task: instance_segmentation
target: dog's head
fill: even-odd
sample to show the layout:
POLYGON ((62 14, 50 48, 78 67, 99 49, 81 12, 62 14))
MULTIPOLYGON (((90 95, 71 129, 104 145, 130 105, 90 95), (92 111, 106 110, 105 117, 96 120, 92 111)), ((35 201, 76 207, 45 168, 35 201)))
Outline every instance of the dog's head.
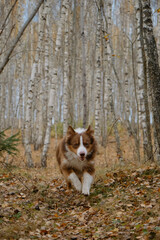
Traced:
POLYGON ((85 159, 90 160, 88 159, 93 159, 96 153, 97 149, 97 145, 93 133, 94 135, 94 132, 89 125, 88 129, 79 128, 74 130, 70 125, 68 128, 68 129, 66 137, 66 142, 68 149, 76 154, 81 161, 84 161, 85 159))

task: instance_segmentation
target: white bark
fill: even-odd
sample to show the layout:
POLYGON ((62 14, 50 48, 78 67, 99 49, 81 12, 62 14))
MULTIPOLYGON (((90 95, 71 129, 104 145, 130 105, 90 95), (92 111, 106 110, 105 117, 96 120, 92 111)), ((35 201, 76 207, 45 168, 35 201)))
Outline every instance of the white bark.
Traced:
POLYGON ((28 167, 32 167, 34 166, 32 158, 31 149, 30 142, 31 144, 31 127, 32 111, 33 93, 34 88, 35 84, 34 79, 35 81, 36 69, 36 65, 38 61, 38 55, 36 54, 35 62, 34 62, 32 70, 31 77, 29 81, 28 88, 28 96, 26 106, 25 126, 25 137, 24 141, 25 145, 25 152, 26 156, 27 164, 28 167))
POLYGON ((150 128, 150 121, 148 105, 147 86, 147 79, 146 60, 144 44, 143 35, 143 28, 142 7, 139 0, 137 0, 136 9, 137 30, 137 64, 138 84, 138 90, 139 110, 139 119, 141 130, 142 128, 143 140, 144 160, 147 161, 151 159, 153 159, 152 146, 150 128))
POLYGON ((31 14, 20 30, 17 35, 11 46, 7 52, 1 65, 0 66, 0 73, 2 72, 8 62, 13 51, 17 44, 24 32, 28 25, 31 21, 39 9, 44 0, 40 0, 36 7, 31 14))
POLYGON ((44 143, 43 149, 41 157, 41 165, 44 167, 48 166, 47 165, 47 154, 50 141, 50 134, 52 122, 53 115, 53 111, 55 106, 54 100, 55 95, 56 85, 58 83, 57 76, 57 67, 58 54, 61 48, 61 44, 62 34, 63 27, 67 19, 66 14, 66 12, 69 6, 69 0, 64 0, 62 3, 61 16, 59 22, 58 30, 56 40, 55 53, 53 71, 53 77, 52 77, 50 86, 48 102, 48 111, 47 122, 47 126, 45 134, 44 143))
POLYGON ((86 4, 86 0, 82 1, 81 2, 81 31, 82 47, 82 85, 83 101, 83 128, 85 128, 87 124, 87 95, 86 86, 87 88, 86 83, 87 83, 86 80, 86 38, 84 26, 84 22, 85 16, 84 7, 86 4))
POLYGON ((63 135, 66 135, 68 127, 68 114, 69 106, 68 108, 69 98, 69 81, 68 76, 69 78, 68 72, 69 66, 68 59, 69 55, 68 50, 68 11, 66 11, 66 16, 67 20, 65 24, 65 32, 64 49, 64 82, 63 89, 64 87, 63 98, 63 135))
POLYGON ((117 124, 117 120, 116 116, 114 100, 113 91, 113 82, 112 80, 113 78, 111 70, 112 60, 112 53, 111 44, 112 46, 111 39, 112 33, 111 20, 112 4, 110 0, 109 0, 107 5, 108 19, 108 28, 109 38, 106 45, 106 50, 105 54, 107 62, 106 60, 107 67, 106 65, 106 67, 107 71, 106 76, 105 82, 106 80, 106 86, 108 94, 108 101, 107 99, 108 105, 108 112, 110 112, 112 117, 114 133, 116 141, 117 156, 121 164, 123 163, 123 155, 121 149, 120 139, 117 124))
POLYGON ((101 131, 101 127, 100 123, 101 117, 100 119, 101 107, 101 103, 100 99, 101 95, 101 53, 100 49, 101 39, 100 40, 101 32, 101 13, 99 8, 98 10, 98 16, 97 25, 96 42, 96 67, 95 65, 96 72, 95 76, 96 80, 96 92, 95 109, 95 136, 98 142, 100 141, 101 131))
POLYGON ((34 146, 35 150, 37 150, 42 146, 43 142, 43 133, 44 129, 43 120, 43 108, 44 110, 43 101, 43 94, 44 96, 43 86, 44 78, 42 68, 43 70, 43 58, 42 49, 44 49, 44 38, 46 25, 45 24, 49 8, 48 3, 48 1, 45 1, 44 7, 40 9, 39 24, 39 28, 38 33, 39 31, 39 37, 38 42, 37 51, 39 55, 38 65, 37 67, 38 71, 36 81, 37 79, 37 85, 36 83, 37 89, 37 102, 36 106, 37 110, 36 119, 36 126, 35 135, 36 137, 34 142, 34 146))
MULTIPOLYGON (((146 47, 147 63, 149 79, 149 85, 151 90, 152 108, 154 122, 153 127, 154 125, 154 133, 155 143, 156 155, 158 163, 159 165, 160 163, 160 69, 158 55, 158 50, 156 44, 155 37, 153 32, 152 13, 151 5, 149 0, 141 0, 141 6, 143 10, 143 28, 144 36, 143 34, 146 43, 146 47)), ((152 146, 152 142, 150 140, 148 149, 150 150, 149 146, 152 146)), ((151 155, 150 159, 154 160, 152 156, 151 155)))

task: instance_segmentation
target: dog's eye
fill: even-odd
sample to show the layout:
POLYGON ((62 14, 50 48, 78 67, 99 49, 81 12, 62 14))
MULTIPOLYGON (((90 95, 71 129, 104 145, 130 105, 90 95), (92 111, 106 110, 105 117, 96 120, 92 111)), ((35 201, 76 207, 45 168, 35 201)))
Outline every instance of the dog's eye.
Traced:
POLYGON ((73 144, 74 149, 75 148, 78 148, 79 144, 77 143, 78 144, 73 144))
POLYGON ((88 143, 84 143, 85 148, 86 147, 89 147, 89 144, 88 143))

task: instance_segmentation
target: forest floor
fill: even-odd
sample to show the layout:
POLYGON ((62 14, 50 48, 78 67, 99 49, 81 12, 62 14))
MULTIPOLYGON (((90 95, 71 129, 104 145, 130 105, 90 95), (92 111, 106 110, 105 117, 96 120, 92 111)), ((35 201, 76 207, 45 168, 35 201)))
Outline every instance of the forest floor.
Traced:
POLYGON ((131 239, 160 240, 160 168, 153 164, 142 164, 135 161, 134 151, 132 139, 121 135, 122 147, 124 156, 125 166, 119 166, 116 154, 114 141, 111 136, 107 145, 107 149, 99 148, 99 153, 97 157, 95 182, 92 187, 90 196, 84 196, 74 190, 68 191, 63 178, 60 174, 55 158, 55 141, 52 139, 48 157, 48 167, 45 169, 40 168, 40 152, 34 152, 33 156, 36 166, 34 169, 27 169, 25 166, 24 150, 22 146, 18 147, 20 151, 6 167, 1 159, 0 162, 0 239, 6 240, 20 239, 18 240, 43 239, 54 239, 71 240, 92 239, 114 239, 127 240, 131 239))

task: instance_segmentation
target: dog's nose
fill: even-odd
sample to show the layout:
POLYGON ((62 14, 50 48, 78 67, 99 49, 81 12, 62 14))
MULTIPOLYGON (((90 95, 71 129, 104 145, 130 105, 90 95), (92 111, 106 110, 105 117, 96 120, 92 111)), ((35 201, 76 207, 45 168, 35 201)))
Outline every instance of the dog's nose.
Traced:
POLYGON ((80 158, 81 156, 83 158, 85 155, 84 151, 83 153, 82 151, 80 154, 80 158))

